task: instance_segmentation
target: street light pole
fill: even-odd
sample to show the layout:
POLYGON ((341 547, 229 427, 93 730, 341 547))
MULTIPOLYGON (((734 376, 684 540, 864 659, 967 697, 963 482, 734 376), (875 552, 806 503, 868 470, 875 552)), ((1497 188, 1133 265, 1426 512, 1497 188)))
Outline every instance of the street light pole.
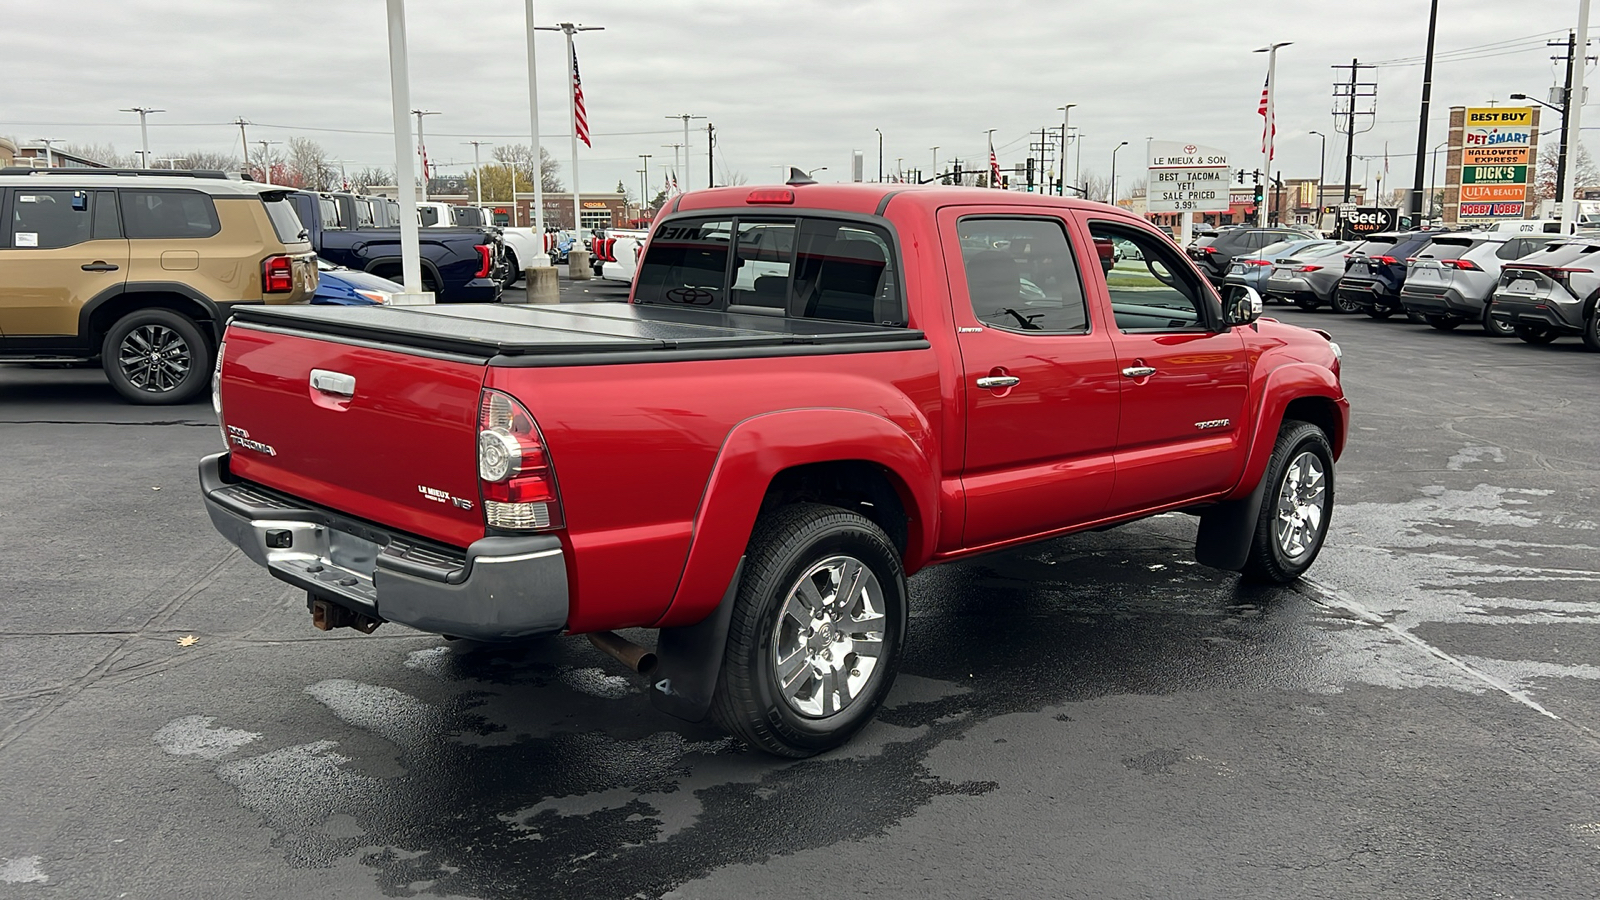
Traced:
POLYGON ((940 149, 937 145, 929 149, 931 149, 933 153, 933 167, 931 171, 936 178, 938 174, 938 150, 940 149))
POLYGON ((141 140, 142 148, 140 152, 141 162, 141 168, 149 168, 150 164, 147 119, 148 114, 165 112, 166 110, 146 107, 134 107, 120 110, 126 112, 133 112, 139 114, 141 133, 141 140))
MULTIPOLYGON (((1570 89, 1566 97, 1564 121, 1564 142, 1571 154, 1581 152, 1580 128, 1584 95, 1585 69, 1584 61, 1581 57, 1574 66, 1570 89)), ((1560 189, 1563 229, 1569 232, 1576 228, 1578 220, 1578 206, 1575 193, 1576 160, 1572 160, 1566 168, 1560 189)), ((1575 38, 1575 54, 1586 55, 1589 41, 1588 30, 1591 4, 1589 0, 1579 0, 1579 15, 1575 38)))
POLYGON ((483 206, 481 160, 480 157, 480 145, 487 142, 476 140, 463 143, 474 146, 474 176, 476 187, 476 202, 479 207, 483 206))
POLYGON ((1320 226, 1322 211, 1324 204, 1324 191, 1326 167, 1326 135, 1319 131, 1313 130, 1308 133, 1321 137, 1321 142, 1318 193, 1318 222, 1320 226))
MULTIPOLYGON (((525 22, 528 66, 528 84, 530 107, 531 148, 533 172, 533 191, 531 220, 538 242, 538 253, 526 265, 533 268, 549 268, 550 261, 545 245, 546 237, 543 201, 542 150, 537 91, 534 0, 525 0, 525 22)), ((511 175, 511 203, 514 225, 516 208, 515 187, 515 161, 514 157, 507 162, 511 175)))
POLYGON ((263 168, 263 173, 264 183, 271 185, 270 159, 268 153, 269 146, 282 143, 278 141, 258 140, 254 142, 261 147, 261 152, 260 156, 263 168))
POLYGON ((1061 135, 1061 148, 1059 168, 1060 173, 1059 196, 1066 196, 1065 177, 1068 143, 1068 134, 1070 110, 1078 104, 1067 104, 1059 108, 1063 113, 1063 125, 1061 135))
MULTIPOLYGON (((417 146, 423 161, 423 167, 421 183, 422 189, 422 199, 426 202, 429 198, 429 191, 428 186, 429 174, 427 170, 425 140, 423 132, 423 116, 441 114, 437 112, 417 109, 410 110, 417 118, 417 146)), ((414 184, 410 189, 414 193, 415 191, 414 184)))
POLYGON ((685 192, 691 189, 690 184, 691 183, 689 162, 690 158, 689 124, 692 119, 705 119, 705 116, 695 116, 687 114, 665 116, 670 119, 681 119, 683 123, 683 141, 682 145, 684 154, 683 159, 683 184, 680 189, 685 192))
POLYGON ((403 293, 393 298, 391 302, 400 305, 424 305, 433 303, 433 295, 422 292, 419 239, 419 224, 414 183, 414 153, 411 143, 409 115, 410 103, 406 31, 403 0, 387 0, 387 16, 391 86, 391 100, 394 137, 396 182, 406 187, 397 191, 399 195, 403 293))
POLYGON ((1074 185, 1079 188, 1084 199, 1089 199, 1087 196, 1088 192, 1081 179, 1081 163, 1082 149, 1081 145, 1084 134, 1080 129, 1075 132, 1072 141, 1075 147, 1074 156, 1074 185))
MULTIPOLYGON (((1275 62, 1277 49, 1289 45, 1293 42, 1275 42, 1254 52, 1267 52, 1269 59, 1265 91, 1266 103, 1266 113, 1263 125, 1263 174, 1270 179, 1274 153, 1275 109, 1274 101, 1275 89, 1275 62)), ((1267 223, 1267 207, 1271 204, 1264 202, 1257 209, 1258 226, 1264 227, 1267 223)))
POLYGON ((1123 141, 1112 150, 1111 165, 1110 188, 1110 194, 1108 202, 1112 205, 1116 205, 1116 170, 1117 152, 1123 147, 1128 145, 1128 141, 1123 141))
POLYGON ((45 149, 46 168, 54 168, 52 144, 62 139, 37 139, 37 141, 43 145, 45 149))
POLYGON ((1446 147, 1449 143, 1448 139, 1435 146, 1432 150, 1432 173, 1430 181, 1428 200, 1428 207, 1430 224, 1439 218, 1437 206, 1434 199, 1437 195, 1437 153, 1439 149, 1446 147))
POLYGON ((881 129, 875 128, 878 139, 878 174, 877 181, 882 184, 884 175, 883 166, 884 161, 883 136, 881 129))

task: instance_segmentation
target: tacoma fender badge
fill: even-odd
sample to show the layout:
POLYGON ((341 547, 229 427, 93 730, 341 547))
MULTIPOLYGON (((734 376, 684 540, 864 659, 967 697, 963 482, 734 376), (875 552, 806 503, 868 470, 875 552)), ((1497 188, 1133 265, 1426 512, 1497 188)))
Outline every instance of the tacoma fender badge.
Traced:
POLYGON ((1211 420, 1194 423, 1196 428, 1202 430, 1207 430, 1227 427, 1231 423, 1231 419, 1222 419, 1211 420))
POLYGON ((236 426, 227 426, 230 442, 239 447, 269 456, 276 457, 276 451, 271 445, 251 439, 247 430, 236 426))

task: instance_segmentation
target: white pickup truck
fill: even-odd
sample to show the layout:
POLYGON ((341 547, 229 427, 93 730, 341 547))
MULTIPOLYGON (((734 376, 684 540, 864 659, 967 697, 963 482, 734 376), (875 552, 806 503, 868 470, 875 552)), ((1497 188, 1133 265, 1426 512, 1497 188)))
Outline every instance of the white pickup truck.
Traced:
POLYGON ((617 281, 631 284, 636 273, 641 252, 649 234, 649 230, 623 229, 607 230, 604 237, 596 240, 594 257, 600 267, 597 271, 598 276, 605 280, 617 281))
MULTIPOLYGON (((547 233, 541 245, 534 228, 497 225, 501 232, 507 266, 502 286, 508 288, 523 278, 523 270, 541 252, 549 255, 557 237, 547 233)), ((419 223, 425 227, 494 226, 492 209, 485 207, 454 205, 430 201, 418 202, 419 223)))

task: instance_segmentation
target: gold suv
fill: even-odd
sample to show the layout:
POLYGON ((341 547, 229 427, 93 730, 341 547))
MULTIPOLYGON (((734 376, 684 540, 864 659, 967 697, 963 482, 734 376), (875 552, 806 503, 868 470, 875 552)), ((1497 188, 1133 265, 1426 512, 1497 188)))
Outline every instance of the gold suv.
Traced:
POLYGON ((197 397, 209 382, 218 339, 234 305, 308 303, 318 284, 315 256, 284 188, 232 179, 219 172, 0 168, 0 362, 48 363, 98 360, 113 387, 131 402, 146 404, 182 403, 197 397))

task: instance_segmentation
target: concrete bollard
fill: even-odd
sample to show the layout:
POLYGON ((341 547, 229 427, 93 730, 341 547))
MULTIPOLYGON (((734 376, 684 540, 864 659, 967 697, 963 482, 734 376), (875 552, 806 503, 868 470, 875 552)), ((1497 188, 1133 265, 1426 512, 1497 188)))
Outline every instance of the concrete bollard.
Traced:
POLYGON ((545 266, 543 267, 529 267, 524 270, 526 303, 533 304, 559 304, 559 290, 558 271, 555 266, 545 266))
POLYGON ((568 275, 571 280, 575 281, 592 280, 593 274, 590 265, 590 255, 588 251, 573 249, 568 253, 568 275))

